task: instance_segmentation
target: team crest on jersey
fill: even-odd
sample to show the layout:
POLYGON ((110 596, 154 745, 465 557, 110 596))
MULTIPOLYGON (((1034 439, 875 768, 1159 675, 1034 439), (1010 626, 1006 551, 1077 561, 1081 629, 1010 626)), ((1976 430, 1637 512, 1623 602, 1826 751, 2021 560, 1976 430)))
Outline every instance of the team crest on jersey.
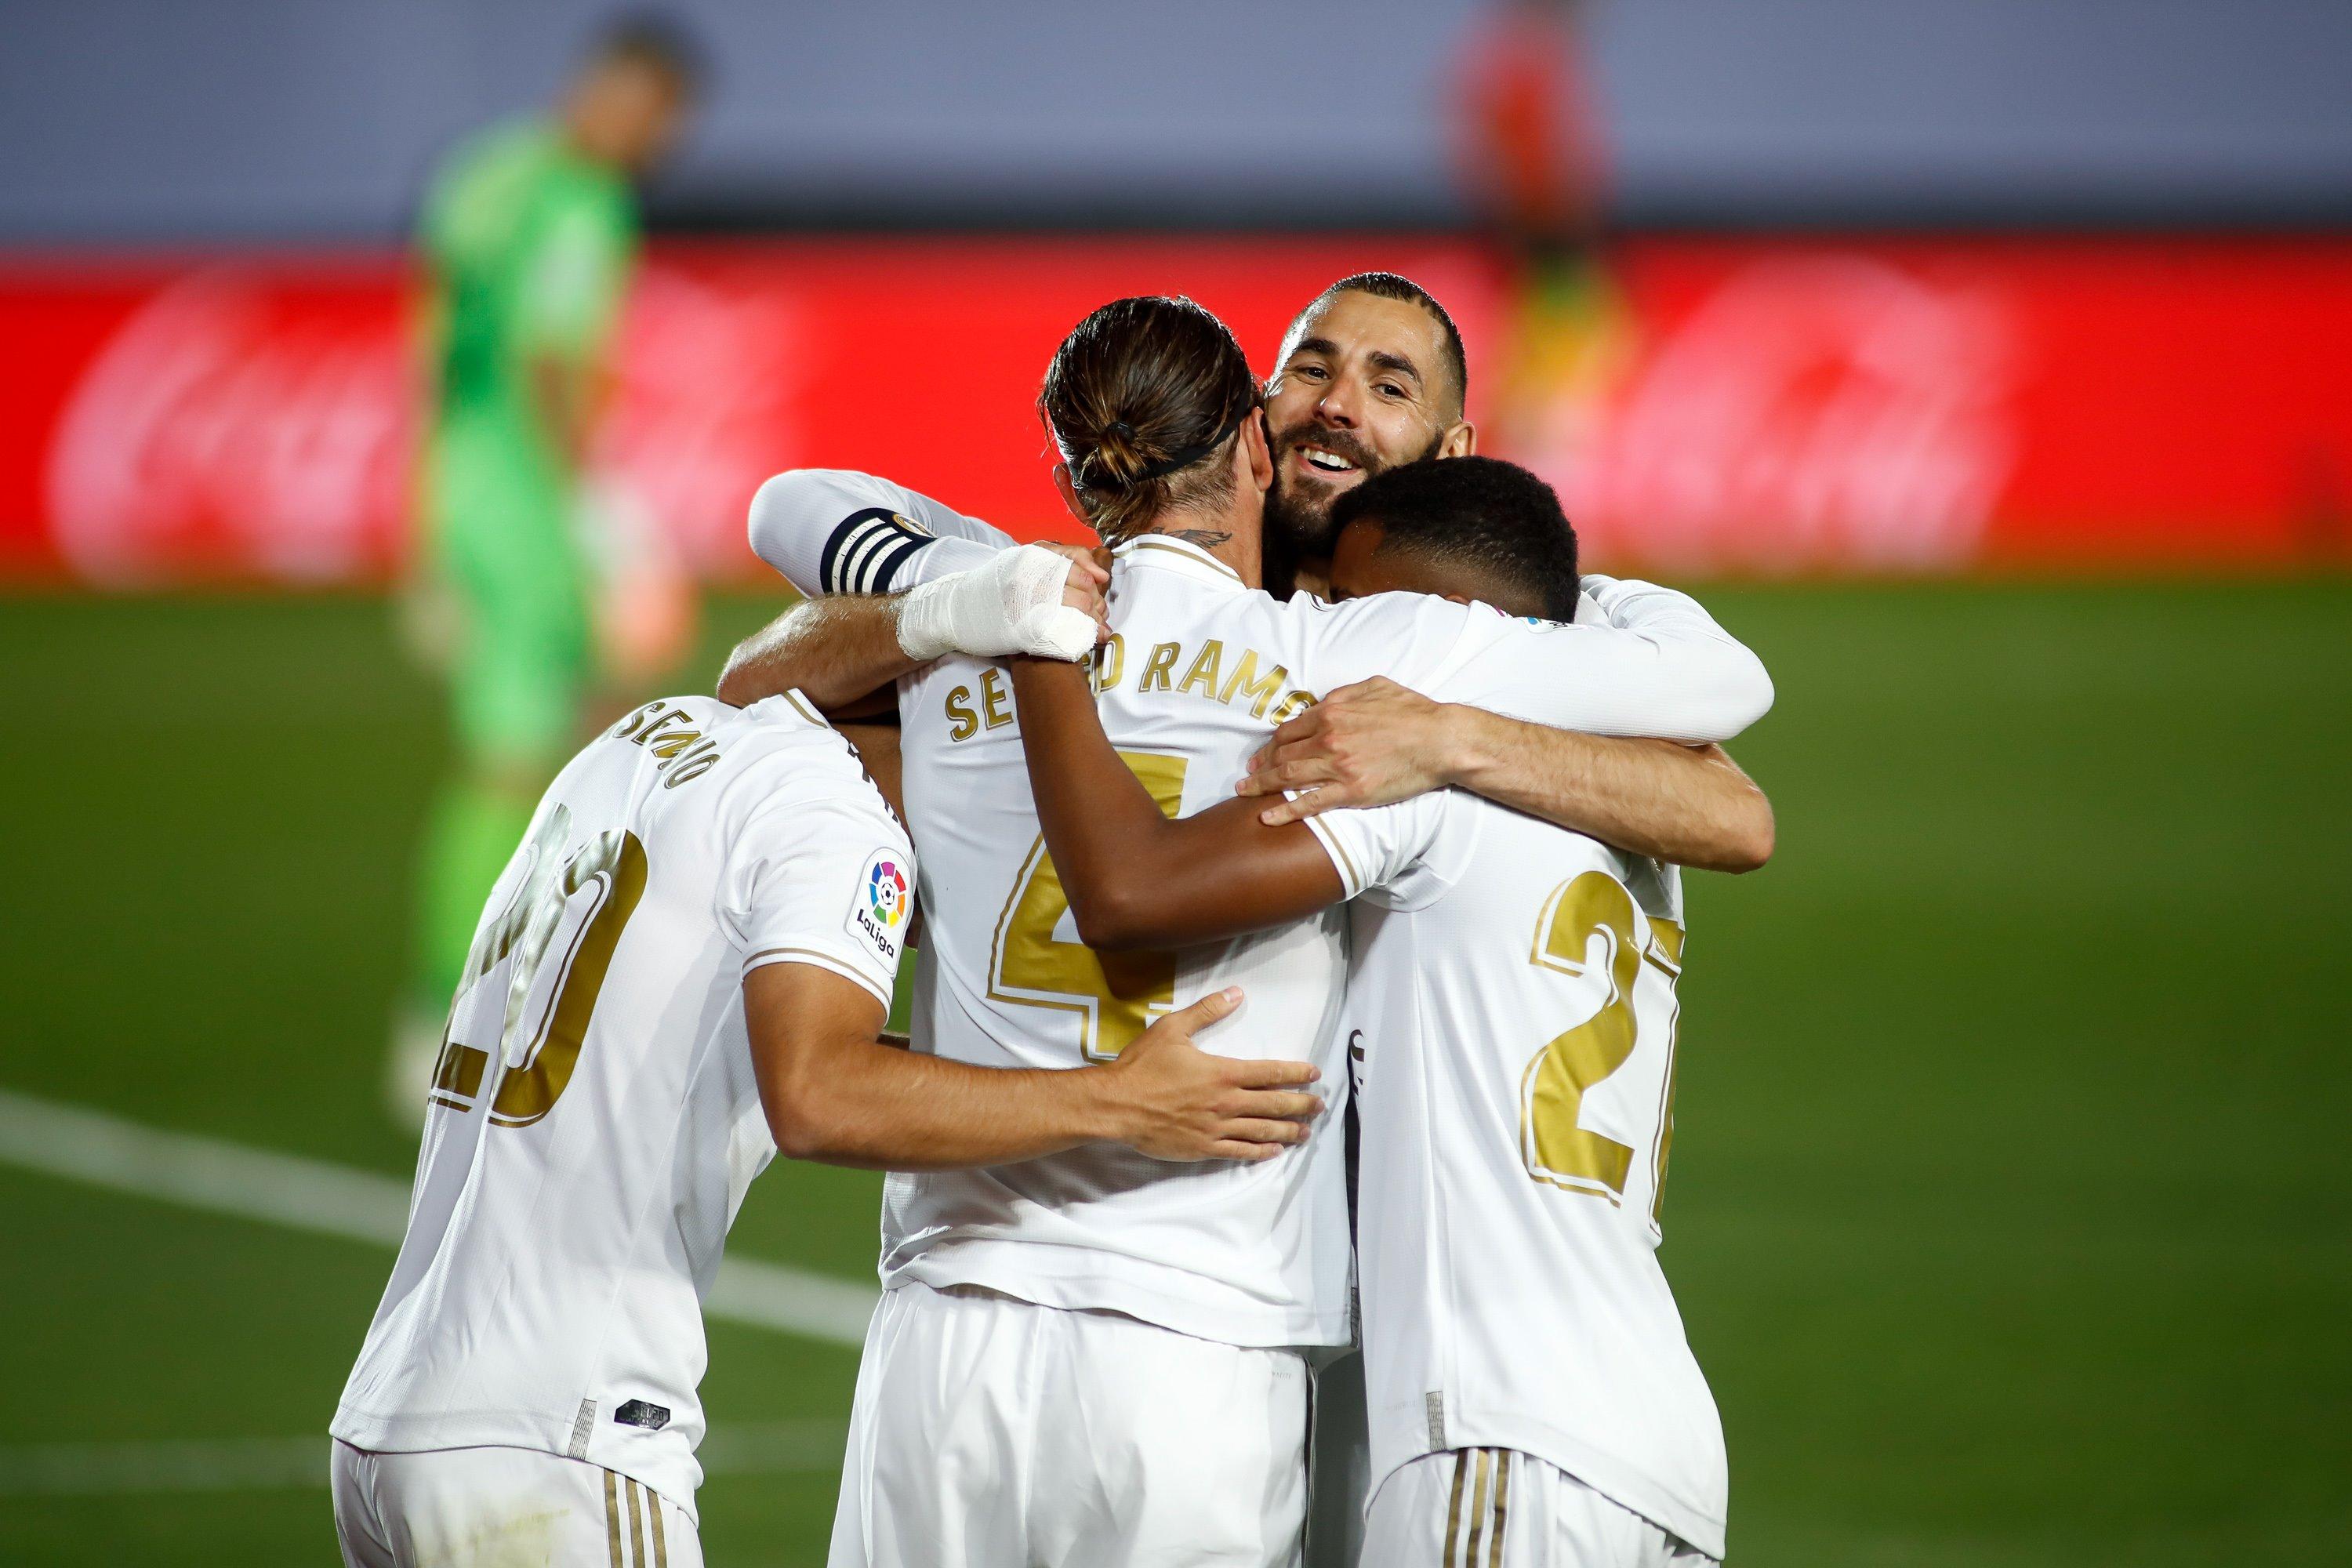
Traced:
POLYGON ((895 965, 899 959, 903 931, 911 909, 912 890, 909 866, 898 851, 877 850, 866 861, 853 899, 847 924, 850 934, 862 940, 887 963, 895 965))

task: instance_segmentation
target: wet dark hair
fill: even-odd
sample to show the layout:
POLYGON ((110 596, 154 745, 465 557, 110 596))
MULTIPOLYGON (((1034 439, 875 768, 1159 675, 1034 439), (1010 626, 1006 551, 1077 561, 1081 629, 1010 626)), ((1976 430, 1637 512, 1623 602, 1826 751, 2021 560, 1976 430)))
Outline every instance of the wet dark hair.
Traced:
POLYGON ((1144 295, 1114 300, 1091 313, 1063 340, 1048 368, 1037 405, 1090 521, 1106 540, 1123 540, 1166 510, 1216 494, 1230 482, 1229 444, 1259 400, 1259 388, 1232 332, 1218 318, 1189 299, 1144 295))
POLYGON ((1458 565, 1496 586, 1498 595, 1532 600, 1547 618, 1568 623, 1575 618, 1580 584, 1576 535, 1551 487, 1524 468, 1489 457, 1423 459, 1373 475, 1336 500, 1330 517, 1336 531, 1359 520, 1375 524, 1382 530, 1379 554, 1402 550, 1458 565))
POLYGON ((1367 271, 1344 277, 1328 286, 1294 317, 1285 340, 1297 332, 1299 321, 1309 312, 1341 292, 1362 292, 1378 298, 1417 304, 1432 316, 1442 330, 1446 362, 1452 373, 1457 395, 1466 400, 1467 387, 1466 353, 1463 339, 1451 315, 1434 297, 1418 284, 1394 272, 1367 271))
POLYGON ((709 79, 709 57, 692 29, 675 18, 657 12, 637 12, 614 17, 599 30, 590 58, 596 62, 643 65, 668 74, 687 98, 698 96, 709 79))

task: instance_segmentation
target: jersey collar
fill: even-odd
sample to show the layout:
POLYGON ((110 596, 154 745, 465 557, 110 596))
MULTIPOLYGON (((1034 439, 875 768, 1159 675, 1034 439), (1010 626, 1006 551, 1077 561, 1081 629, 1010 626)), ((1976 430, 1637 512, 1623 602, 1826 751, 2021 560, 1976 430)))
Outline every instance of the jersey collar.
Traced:
POLYGON ((1246 584, 1237 572, 1206 550, 1188 541, 1164 534, 1150 533, 1136 536, 1114 547, 1114 561, 1172 571, 1228 589, 1246 590, 1246 584))

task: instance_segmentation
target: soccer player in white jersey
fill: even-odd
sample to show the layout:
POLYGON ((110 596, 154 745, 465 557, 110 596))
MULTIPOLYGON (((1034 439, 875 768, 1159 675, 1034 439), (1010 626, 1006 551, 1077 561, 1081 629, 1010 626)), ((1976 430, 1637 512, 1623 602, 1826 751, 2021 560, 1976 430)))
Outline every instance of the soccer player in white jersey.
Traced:
MULTIPOLYGON (((793 693, 740 710, 698 696, 650 702, 587 746, 555 779, 484 910, 436 1068, 406 1239, 331 1426, 337 1534, 352 1568, 538 1563, 694 1565, 704 1342, 699 1310, 744 1190, 773 1153, 899 1170, 1019 1161, 1110 1140, 1162 1161, 1216 1158, 1232 1170, 1283 1153, 1318 1107, 1297 1061, 1243 1062, 1193 1049, 1187 1036, 1237 1005, 1231 990, 1162 1020, 1114 1066, 1078 1073, 1009 1075, 887 1047, 878 1040, 911 911, 917 868, 908 838, 846 742, 793 693)), ((1005 634, 992 646, 1036 648, 1040 639, 1005 634)), ((1034 551, 1057 585, 1066 563, 1034 551)))
MULTIPOLYGON (((1180 943, 1303 918, 1351 898, 1352 963, 1345 1018, 1361 1130, 1359 1260, 1372 1443, 1366 1568, 1662 1568, 1719 1560, 1724 1552, 1726 1469, 1720 1423, 1654 1255, 1671 1121, 1685 911, 1676 868, 1454 790, 1270 826, 1246 800, 1170 822, 1128 775, 1104 733, 1084 673, 1024 659, 1013 676, 1045 837, 1080 924, 1107 944, 1180 943)), ((1547 486, 1511 465, 1473 458, 1410 466, 1379 476, 1339 502, 1334 586, 1344 596, 1444 594, 1567 623, 1580 611, 1574 537, 1547 486)))
MULTIPOLYGON (((1282 728, 1250 790, 1307 783, 1315 792, 1273 810, 1305 815, 1330 804, 1371 804, 1440 783, 1457 784, 1570 826, 1624 836, 1649 833, 1654 851, 1675 859, 1679 851, 1752 863, 1769 851, 1769 805, 1719 750, 1703 754, 1713 774, 1634 744, 1518 722, 1473 708, 1434 705, 1379 678, 1337 689, 1282 728), (1395 793, 1375 797, 1367 791, 1375 779, 1395 793)), ((1467 364, 1461 337, 1442 304, 1417 285, 1392 273, 1365 272, 1337 280, 1301 309, 1285 333, 1265 391, 1271 476, 1264 501, 1265 587, 1278 597, 1327 582, 1333 501, 1370 476, 1417 458, 1474 455, 1478 433, 1465 417, 1467 364)), ((803 469, 772 479, 751 507, 753 548, 806 595, 903 590, 987 560, 1012 542, 997 529, 866 475, 803 469)), ((1344 1499, 1359 1490, 1365 1463, 1360 1366, 1350 1354, 1320 1358, 1316 1401, 1312 1564, 1352 1563, 1356 1515, 1344 1499)), ((823 634, 826 608, 810 605, 742 647, 721 693, 740 701, 777 688, 761 676, 760 660, 780 643, 823 634)))
MULTIPOLYGON (((1311 1134, 1302 1151, 1263 1166, 1181 1168, 1084 1152, 986 1172, 892 1176, 883 1216, 885 1300, 867 1341, 834 1544, 835 1564, 931 1562, 1286 1563, 1296 1560, 1303 1500, 1306 1373, 1299 1350, 1344 1344, 1350 1335, 1349 1256, 1340 1141, 1311 1134)), ((1223 324, 1187 300, 1118 300, 1087 318, 1056 352, 1041 403, 1062 454, 1065 499, 1116 545, 1098 684, 1107 728, 1159 809, 1177 816, 1226 797, 1271 726, 1332 689, 1384 670, 1413 688, 1560 724, 1710 741, 1733 735, 1769 706, 1762 667, 1689 601, 1657 590, 1620 595, 1627 623, 1559 637, 1482 607, 1397 597, 1336 608, 1304 595, 1285 605, 1256 590, 1271 463, 1255 380, 1223 324)), ((917 986, 917 1047, 982 1064, 1066 1068, 1114 1057, 1149 1019, 1198 991, 1238 980, 1251 999, 1219 1047, 1305 1057, 1336 1080, 1344 942, 1336 916, 1177 952, 1097 955, 1074 924, 1031 803, 1005 670, 994 661, 939 657, 933 584, 899 595, 814 603, 739 651, 722 692, 782 679, 838 708, 896 679, 909 818, 923 855, 928 934, 917 986)), ((848 488, 888 516, 947 522, 954 515, 886 481, 827 478, 827 506, 848 488)))

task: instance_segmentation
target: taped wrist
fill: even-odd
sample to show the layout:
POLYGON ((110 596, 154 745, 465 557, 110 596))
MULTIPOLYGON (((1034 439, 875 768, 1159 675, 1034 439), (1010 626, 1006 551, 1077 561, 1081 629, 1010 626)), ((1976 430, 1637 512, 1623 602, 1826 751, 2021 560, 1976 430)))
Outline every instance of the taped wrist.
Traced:
POLYGON ((915 586, 899 602, 897 627, 899 647, 909 658, 927 662, 950 653, 986 658, 1020 653, 1075 661, 1094 647, 1096 625, 1088 615, 1062 604, 1071 562, 1057 554, 1031 545, 998 551, 985 564, 915 586))

